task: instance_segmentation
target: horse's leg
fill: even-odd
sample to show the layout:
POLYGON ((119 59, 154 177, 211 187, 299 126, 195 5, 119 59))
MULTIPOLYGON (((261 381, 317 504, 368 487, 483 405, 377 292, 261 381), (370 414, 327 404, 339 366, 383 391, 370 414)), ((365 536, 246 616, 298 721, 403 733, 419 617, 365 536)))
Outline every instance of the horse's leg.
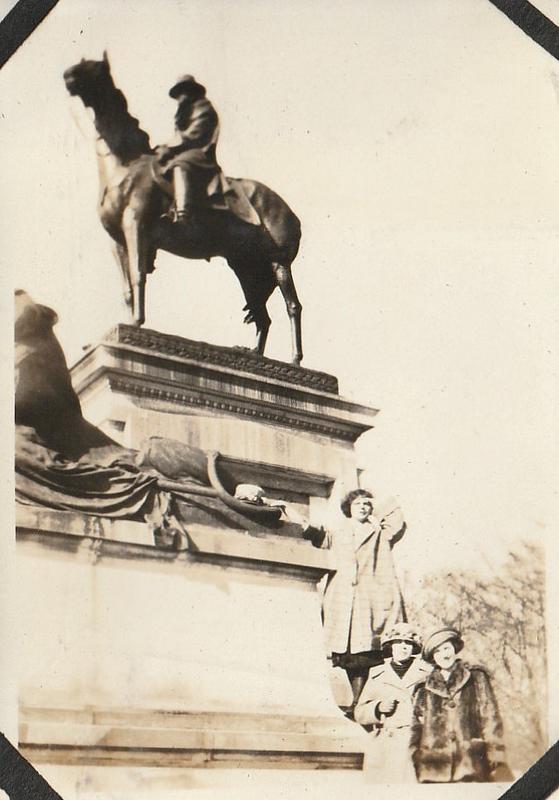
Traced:
POLYGON ((261 355, 264 353, 271 321, 265 304, 276 285, 271 270, 263 269, 252 263, 228 262, 237 276, 247 303, 243 310, 247 311, 244 320, 246 324, 254 323, 256 327, 256 343, 254 350, 261 355))
POLYGON ((299 365, 303 357, 301 324, 302 306, 298 298, 295 286, 293 280, 290 266, 275 263, 273 266, 275 278, 285 300, 288 315, 290 319, 292 339, 292 363, 299 365))
POLYGON ((132 296, 132 312, 134 325, 141 326, 145 321, 145 293, 146 275, 153 270, 154 251, 142 229, 141 218, 132 208, 128 207, 123 214, 122 226, 126 241, 132 296))
POLYGON ((264 304, 261 311, 261 315, 257 316, 255 320, 257 338, 255 350, 259 355, 263 355, 265 351, 271 320, 264 304))
POLYGON ((113 253, 122 273, 123 285, 123 291, 125 304, 132 312, 132 289, 130 279, 128 252, 125 245, 113 240, 113 253))
POLYGON ((254 349, 258 354, 263 355, 264 353, 269 331, 271 324, 271 319, 266 308, 266 304, 269 294, 264 298, 245 293, 247 303, 244 308, 247 312, 244 321, 247 324, 254 323, 256 327, 256 344, 254 349))

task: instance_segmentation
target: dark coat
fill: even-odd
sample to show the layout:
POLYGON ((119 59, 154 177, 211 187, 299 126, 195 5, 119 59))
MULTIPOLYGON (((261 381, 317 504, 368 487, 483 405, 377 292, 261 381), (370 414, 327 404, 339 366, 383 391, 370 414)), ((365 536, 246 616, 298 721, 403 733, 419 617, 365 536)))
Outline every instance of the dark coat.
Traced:
POLYGON ((192 100, 184 100, 179 104, 175 117, 175 136, 173 142, 165 148, 159 159, 164 177, 169 181, 171 172, 176 167, 180 167, 189 175, 189 180, 194 181, 201 198, 205 198, 208 206, 216 210, 228 210, 244 221, 254 225, 260 225, 262 220, 245 191, 238 181, 231 181, 226 178, 217 161, 216 149, 219 136, 219 120, 216 110, 206 96, 192 100))
POLYGON ((460 659, 453 666, 447 683, 438 667, 418 686, 414 696, 410 749, 418 781, 427 782, 490 781, 496 768, 505 762, 503 739, 503 726, 488 673, 483 666, 466 666, 460 659))
POLYGON ((217 113, 208 99, 203 97, 193 101, 187 100, 180 103, 175 116, 175 139, 170 148, 171 159, 165 166, 166 170, 181 165, 188 165, 208 172, 208 175, 217 175, 220 171, 217 163, 216 149, 219 133, 219 121, 217 113))

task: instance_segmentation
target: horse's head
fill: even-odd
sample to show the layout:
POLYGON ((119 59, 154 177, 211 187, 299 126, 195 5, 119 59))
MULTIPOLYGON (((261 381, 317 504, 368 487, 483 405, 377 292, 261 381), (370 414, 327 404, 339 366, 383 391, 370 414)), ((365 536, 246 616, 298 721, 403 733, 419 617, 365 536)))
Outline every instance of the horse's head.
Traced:
POLYGON ((67 69, 64 73, 66 88, 72 96, 79 96, 85 106, 93 108, 95 126, 100 138, 104 139, 111 153, 126 164, 142 155, 151 152, 149 137, 139 126, 138 120, 128 113, 126 97, 114 84, 106 51, 101 61, 83 59, 77 64, 67 69))
POLYGON ((91 105, 99 91, 104 89, 108 82, 112 83, 110 68, 106 52, 104 52, 103 57, 101 61, 83 59, 77 64, 68 68, 63 75, 67 89, 72 96, 79 96, 86 106, 91 105))

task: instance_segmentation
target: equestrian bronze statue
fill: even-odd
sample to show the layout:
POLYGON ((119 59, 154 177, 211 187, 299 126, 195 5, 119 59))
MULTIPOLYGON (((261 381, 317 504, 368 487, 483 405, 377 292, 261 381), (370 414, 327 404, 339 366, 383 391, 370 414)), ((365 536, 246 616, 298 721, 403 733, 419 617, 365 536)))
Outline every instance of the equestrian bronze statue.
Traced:
POLYGON ((301 231, 299 219, 277 194, 264 185, 253 180, 227 178, 217 171, 213 197, 187 214, 172 213, 175 203, 175 190, 169 171, 175 172, 173 161, 165 166, 165 159, 174 155, 168 148, 152 149, 148 135, 129 112, 124 94, 115 87, 105 53, 102 61, 84 60, 64 72, 66 86, 71 95, 79 96, 86 107, 91 107, 98 136, 96 146, 101 186, 99 212, 102 224, 114 241, 114 250, 123 276, 125 301, 137 326, 145 322, 145 288, 147 275, 153 271, 158 249, 191 259, 209 259, 216 256, 224 257, 239 280, 246 301, 244 321, 256 325, 256 353, 263 354, 271 321, 265 305, 271 294, 278 285, 285 300, 291 326, 293 363, 299 364, 302 358, 301 307, 291 274, 291 265, 298 252, 301 231))

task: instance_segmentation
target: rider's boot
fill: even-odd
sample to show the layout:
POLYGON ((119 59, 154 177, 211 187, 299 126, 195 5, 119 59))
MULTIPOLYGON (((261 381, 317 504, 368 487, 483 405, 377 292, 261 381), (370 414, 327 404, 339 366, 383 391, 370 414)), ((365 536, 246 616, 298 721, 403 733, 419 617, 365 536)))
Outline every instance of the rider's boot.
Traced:
POLYGON ((186 170, 182 166, 178 166, 173 169, 173 178, 176 208, 176 221, 180 223, 187 223, 191 220, 193 215, 192 192, 192 182, 186 170))

